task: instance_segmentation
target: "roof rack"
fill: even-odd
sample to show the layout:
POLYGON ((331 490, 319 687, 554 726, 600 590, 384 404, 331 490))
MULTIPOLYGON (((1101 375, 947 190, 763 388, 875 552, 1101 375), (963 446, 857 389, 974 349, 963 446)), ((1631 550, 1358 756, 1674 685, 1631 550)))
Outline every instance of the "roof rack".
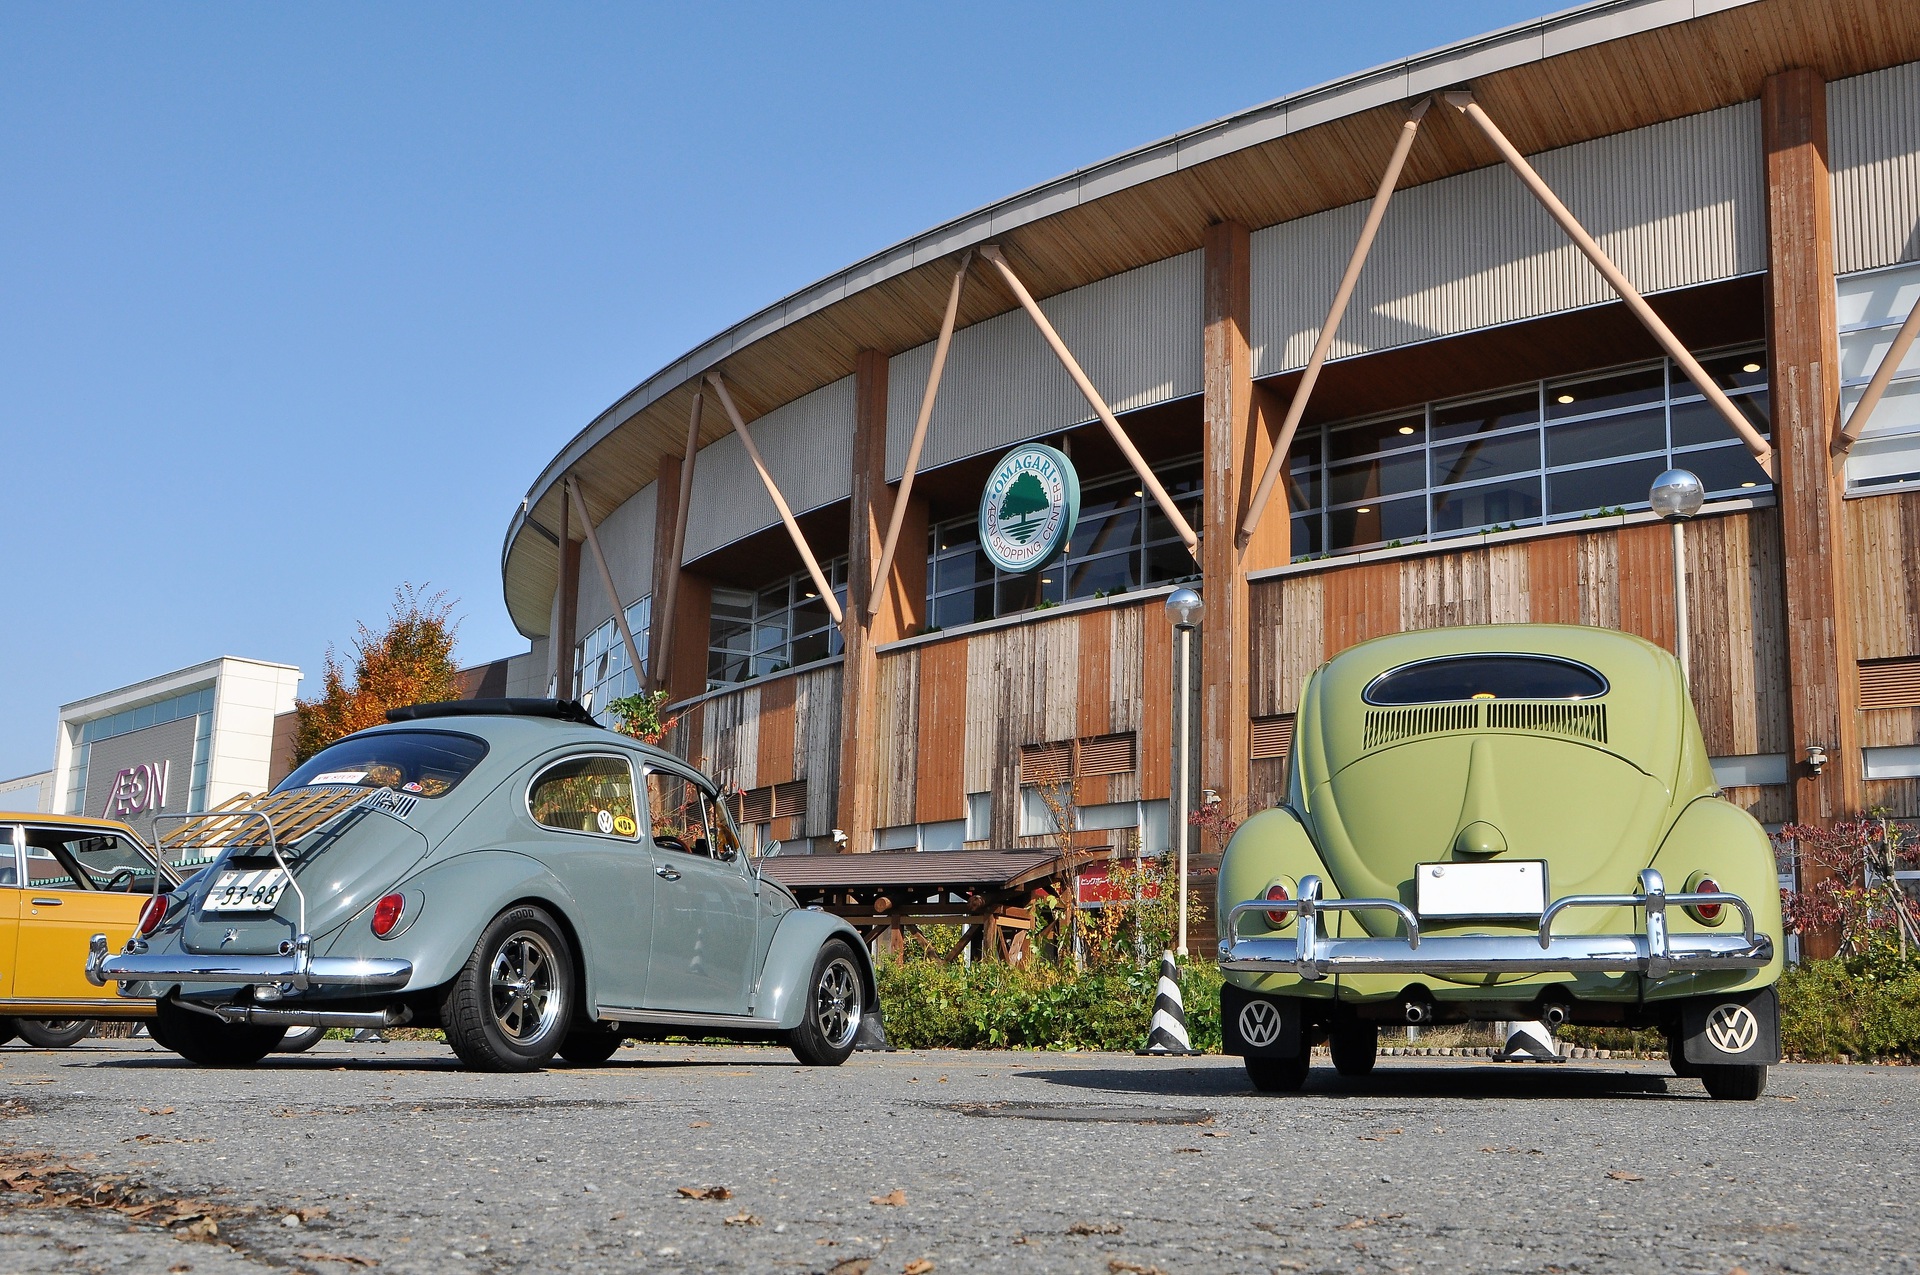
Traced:
POLYGON ((385 716, 390 723, 445 717, 492 716, 518 716, 543 717, 592 726, 600 725, 579 701, 542 698, 483 698, 417 704, 388 709, 385 716))

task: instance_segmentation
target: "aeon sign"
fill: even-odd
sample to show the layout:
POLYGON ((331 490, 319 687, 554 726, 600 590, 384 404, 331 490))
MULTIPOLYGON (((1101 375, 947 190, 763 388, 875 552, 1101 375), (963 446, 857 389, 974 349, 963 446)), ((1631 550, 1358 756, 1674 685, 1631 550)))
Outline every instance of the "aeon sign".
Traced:
POLYGON ((1002 572, 1025 573, 1045 565, 1067 546, 1076 526, 1080 507, 1080 486, 1071 461, 1059 450, 1040 444, 1026 444, 1006 454, 987 478, 979 510, 978 527, 982 551, 1002 572))
POLYGON ((123 769, 118 772, 100 817, 124 820, 143 813, 159 811, 165 808, 170 762, 163 760, 123 769))

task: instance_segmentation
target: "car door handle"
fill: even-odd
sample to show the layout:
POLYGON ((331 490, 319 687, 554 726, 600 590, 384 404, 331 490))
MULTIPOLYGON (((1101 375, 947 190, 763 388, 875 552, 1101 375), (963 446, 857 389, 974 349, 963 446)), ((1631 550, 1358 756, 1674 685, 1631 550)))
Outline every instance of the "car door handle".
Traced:
POLYGON ((681 879, 682 874, 676 870, 666 865, 660 865, 655 868, 656 875, 667 881, 676 881, 681 879))
POLYGON ((32 906, 61 906, 63 902, 61 899, 41 897, 31 899, 32 906))

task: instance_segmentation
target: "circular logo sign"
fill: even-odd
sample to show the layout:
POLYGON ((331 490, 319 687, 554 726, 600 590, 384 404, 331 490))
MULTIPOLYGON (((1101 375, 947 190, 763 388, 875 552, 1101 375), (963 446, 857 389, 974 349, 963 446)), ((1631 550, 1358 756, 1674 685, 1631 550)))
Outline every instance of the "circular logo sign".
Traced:
POLYGON ((1714 1008, 1708 1016, 1705 1028, 1706 1038, 1716 1049, 1725 1054, 1743 1054, 1754 1045, 1759 1033, 1759 1024, 1754 1014, 1744 1005, 1724 1004, 1714 1008))
POLYGON ((1025 444, 1006 454, 990 473, 983 491, 978 520, 980 543, 986 556, 1002 571, 1019 574, 1040 568, 1064 550, 1076 527, 1080 505, 1080 486, 1072 463, 1062 452, 1041 444, 1025 444))
POLYGON ((597 828, 603 834, 611 834, 614 829, 614 817, 610 811, 602 809, 596 812, 595 817, 597 828))
POLYGON ((1274 1043, 1279 1037, 1282 1024, 1281 1015, 1275 1006, 1265 1000, 1251 1000, 1243 1006, 1238 1016, 1238 1024, 1241 1036, 1246 1045, 1252 1048, 1264 1048, 1274 1043))

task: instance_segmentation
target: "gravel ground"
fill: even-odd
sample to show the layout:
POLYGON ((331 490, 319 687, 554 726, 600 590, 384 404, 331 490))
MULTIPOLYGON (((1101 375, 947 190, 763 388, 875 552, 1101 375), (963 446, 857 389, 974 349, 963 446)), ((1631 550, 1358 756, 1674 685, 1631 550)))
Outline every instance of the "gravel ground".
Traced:
POLYGON ((1920 1070, 1788 1065, 1758 1104, 1716 1103, 1657 1063, 1599 1059, 1547 1066, 1441 1058, 1391 1058, 1365 1083, 1339 1082, 1323 1067, 1299 1096, 1254 1095, 1234 1059, 1147 1060, 1124 1055, 911 1052, 859 1056, 839 1070, 803 1070, 778 1049, 627 1047, 605 1068, 502 1077, 465 1074, 437 1044, 330 1044, 247 1071, 199 1071, 143 1041, 90 1041, 71 1051, 0 1050, 0 1268, 8 1271, 399 1272, 747 1270, 919 1275, 986 1268, 1106 1273, 1452 1269, 1518 1271, 1920 1270, 1920 1070))

